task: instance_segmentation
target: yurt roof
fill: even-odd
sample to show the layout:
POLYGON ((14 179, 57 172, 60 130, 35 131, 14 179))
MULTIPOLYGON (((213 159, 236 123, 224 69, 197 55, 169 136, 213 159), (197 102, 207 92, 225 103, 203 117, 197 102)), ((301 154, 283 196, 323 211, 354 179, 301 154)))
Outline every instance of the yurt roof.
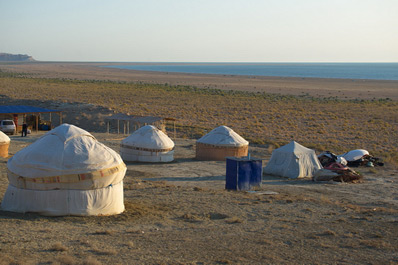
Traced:
POLYGON ((197 142, 205 144, 208 144, 220 146, 245 146, 249 144, 249 142, 247 141, 238 134, 232 130, 232 129, 226 126, 219 126, 211 131, 207 134, 200 138, 197 142))
POLYGON ((13 157, 8 160, 7 166, 10 171, 21 176, 30 178, 52 176, 88 173, 93 171, 111 168, 123 163, 121 157, 113 150, 97 141, 96 138, 86 131, 73 125, 63 124, 48 132, 33 143, 16 153, 13 157))
POLYGON ((154 126, 150 125, 147 125, 140 128, 133 133, 122 141, 122 145, 134 146, 135 147, 150 149, 169 149, 174 147, 174 142, 163 132, 154 126))
POLYGON ((0 132, 0 144, 7 143, 9 143, 10 142, 10 138, 5 134, 1 131, 0 132))
POLYGON ((279 148, 274 150, 274 151, 281 152, 292 153, 296 154, 301 153, 305 153, 314 152, 314 150, 308 148, 294 141, 291 141, 291 142, 279 148))

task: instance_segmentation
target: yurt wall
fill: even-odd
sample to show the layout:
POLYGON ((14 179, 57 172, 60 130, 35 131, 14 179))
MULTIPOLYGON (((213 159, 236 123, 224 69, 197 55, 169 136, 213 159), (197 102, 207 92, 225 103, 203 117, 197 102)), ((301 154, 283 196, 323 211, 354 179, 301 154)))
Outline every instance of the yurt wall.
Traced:
POLYGON ((125 145, 121 145, 121 156, 124 161, 150 162, 170 162, 174 160, 174 152, 173 148, 158 150, 154 149, 150 149, 135 147, 125 145))
POLYGON ((8 153, 9 147, 10 142, 5 143, 5 142, 1 143, 0 144, 0 157, 6 158, 8 157, 8 153))
POLYGON ((240 157, 247 156, 248 154, 248 145, 244 146, 237 147, 223 146, 219 146, 200 143, 196 143, 196 159, 201 160, 206 160, 223 161, 228 157, 240 157))
POLYGON ((8 156, 8 152, 10 143, 10 139, 7 135, 0 131, 0 157, 7 158, 8 156))

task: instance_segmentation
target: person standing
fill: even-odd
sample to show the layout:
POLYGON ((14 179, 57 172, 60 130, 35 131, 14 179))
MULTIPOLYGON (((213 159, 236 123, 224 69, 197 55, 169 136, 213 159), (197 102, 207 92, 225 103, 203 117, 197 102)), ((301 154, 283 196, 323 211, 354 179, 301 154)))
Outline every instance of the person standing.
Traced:
POLYGON ((27 136, 27 125, 25 121, 22 126, 22 133, 21 137, 27 136))

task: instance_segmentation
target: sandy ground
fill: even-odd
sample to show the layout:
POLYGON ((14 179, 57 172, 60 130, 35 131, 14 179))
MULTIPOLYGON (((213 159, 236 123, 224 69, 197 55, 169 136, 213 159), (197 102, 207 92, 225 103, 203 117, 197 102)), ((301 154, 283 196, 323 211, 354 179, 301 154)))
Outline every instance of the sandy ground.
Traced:
MULTIPOLYGON (((358 168, 365 177, 362 184, 331 183, 316 183, 309 180, 290 180, 264 175, 261 187, 254 192, 232 191, 225 190, 225 162, 195 161, 195 141, 190 139, 176 139, 175 162, 162 164, 128 163, 128 169, 124 182, 126 211, 120 215, 104 217, 46 217, 31 213, 22 214, 0 211, 0 264, 398 264, 398 170, 388 165, 378 168, 358 168)), ((392 81, 305 79, 199 75, 140 72, 101 68, 96 64, 35 63, 31 64, 0 64, 0 70, 30 73, 39 77, 54 77, 86 79, 121 80, 134 82, 163 83, 227 89, 236 89, 298 95, 308 93, 315 96, 338 96, 342 98, 387 98, 398 99, 398 82, 392 81)), ((105 134, 105 125, 97 121, 109 114, 110 110, 88 104, 66 103, 62 107, 65 111, 64 122, 74 124, 92 132, 98 140, 118 151, 120 142, 127 135, 105 134), (91 114, 82 118, 82 112, 91 114)), ((11 136, 10 156, 35 141, 43 132, 25 137, 11 136)), ((0 158, 0 199, 8 187, 6 168, 7 159, 0 158)), ((261 146, 250 146, 251 156, 262 158, 264 166, 270 158, 271 150, 261 146)), ((36 105, 34 101, 13 101, 6 104, 36 105)), ((45 108, 52 108, 51 102, 47 102, 45 108)))
POLYGON ((175 85, 188 85, 203 88, 212 88, 230 90, 238 90, 273 93, 287 95, 310 95, 316 97, 336 97, 342 99, 372 99, 389 98, 394 100, 398 100, 398 81, 378 80, 340 79, 300 78, 272 77, 248 76, 221 75, 188 74, 164 72, 152 72, 125 70, 100 67, 111 63, 54 63, 37 62, 35 63, 0 63, 0 70, 9 72, 28 73, 38 77, 59 78, 86 79, 138 82, 175 85))
MULTIPOLYGON (((0 264, 394 264, 398 263, 398 170, 389 167, 371 168, 359 168, 366 178, 363 184, 317 183, 308 180, 290 180, 264 175, 262 186, 253 193, 225 190, 225 162, 199 161, 194 160, 195 142, 189 139, 176 139, 175 162, 159 164, 148 163, 127 163, 128 169, 124 182, 126 211, 120 215, 105 217, 46 217, 31 213, 23 214, 0 211, 0 264)), ((34 142, 43 132, 25 137, 11 136, 10 156, 34 142)), ((117 151, 121 140, 126 135, 93 133, 98 140, 117 151)), ((7 159, 0 158, 0 199, 7 187, 6 165, 7 159)), ((264 166, 271 156, 267 148, 251 146, 249 151, 253 156, 262 158, 264 166)))

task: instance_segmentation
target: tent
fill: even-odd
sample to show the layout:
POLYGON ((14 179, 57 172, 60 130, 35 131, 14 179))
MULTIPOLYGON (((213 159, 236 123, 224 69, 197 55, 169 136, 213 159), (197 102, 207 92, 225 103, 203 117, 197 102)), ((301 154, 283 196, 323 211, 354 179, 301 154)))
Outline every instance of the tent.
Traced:
POLYGON ((311 178, 315 172, 322 168, 322 167, 316 155, 314 150, 305 147, 294 141, 292 141, 286 145, 274 150, 270 160, 264 169, 264 174, 274 175, 291 178, 311 178))
POLYGON ((174 148, 175 144, 166 134, 154 126, 150 125, 146 125, 137 130, 132 134, 123 140, 121 144, 120 153, 123 160, 128 161, 151 162, 169 162, 173 161, 174 157, 174 148))
POLYGON ((2 210, 17 212, 35 212, 45 215, 55 216, 70 215, 109 215, 124 212, 123 191, 123 180, 126 171, 126 167, 119 155, 114 151, 96 140, 90 133, 73 125, 62 124, 44 135, 32 144, 21 150, 7 161, 9 184, 1 204, 2 210))
POLYGON ((364 156, 369 155, 369 152, 367 150, 361 149, 355 149, 357 150, 352 150, 344 154, 338 156, 345 159, 350 162, 355 161, 360 159, 364 156))
POLYGON ((7 158, 8 156, 8 151, 10 143, 10 138, 5 134, 1 131, 0 132, 0 157, 7 158))
POLYGON ((249 142, 244 139, 230 128, 226 126, 219 126, 211 131, 207 134, 200 138, 196 143, 196 159, 201 160, 209 160, 224 161, 226 157, 230 156, 235 157, 242 157, 248 155, 248 150, 249 142))

